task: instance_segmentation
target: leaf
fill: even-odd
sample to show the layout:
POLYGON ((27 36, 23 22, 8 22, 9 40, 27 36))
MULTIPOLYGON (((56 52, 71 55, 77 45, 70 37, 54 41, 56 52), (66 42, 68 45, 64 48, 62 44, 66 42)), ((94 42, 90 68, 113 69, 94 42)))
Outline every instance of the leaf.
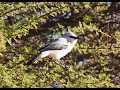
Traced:
POLYGON ((12 43, 12 39, 10 38, 8 38, 7 41, 10 46, 12 43))
POLYGON ((19 2, 18 6, 20 7, 24 7, 26 5, 24 3, 20 2, 19 2))

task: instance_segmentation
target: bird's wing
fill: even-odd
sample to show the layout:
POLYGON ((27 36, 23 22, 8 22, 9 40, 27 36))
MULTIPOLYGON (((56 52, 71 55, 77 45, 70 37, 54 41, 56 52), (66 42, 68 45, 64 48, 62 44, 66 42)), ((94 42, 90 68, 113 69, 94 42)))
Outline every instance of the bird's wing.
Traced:
POLYGON ((54 50, 59 50, 66 49, 68 47, 68 43, 66 39, 64 38, 60 38, 53 41, 53 42, 45 46, 40 49, 41 51, 54 50))
POLYGON ((53 42, 41 48, 39 53, 35 56, 29 61, 25 64, 28 65, 32 64, 36 59, 37 61, 37 58, 39 58, 41 54, 41 52, 51 50, 59 50, 66 49, 68 47, 68 43, 66 39, 64 38, 60 38, 53 41, 53 42))

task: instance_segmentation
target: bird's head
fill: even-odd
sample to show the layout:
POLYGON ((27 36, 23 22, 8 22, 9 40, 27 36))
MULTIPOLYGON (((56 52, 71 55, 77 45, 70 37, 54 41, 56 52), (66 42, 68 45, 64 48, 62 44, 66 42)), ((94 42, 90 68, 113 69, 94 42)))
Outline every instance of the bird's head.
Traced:
POLYGON ((66 33, 61 36, 65 38, 66 38, 68 42, 72 42, 70 43, 77 41, 79 38, 77 35, 72 32, 68 31, 66 33))

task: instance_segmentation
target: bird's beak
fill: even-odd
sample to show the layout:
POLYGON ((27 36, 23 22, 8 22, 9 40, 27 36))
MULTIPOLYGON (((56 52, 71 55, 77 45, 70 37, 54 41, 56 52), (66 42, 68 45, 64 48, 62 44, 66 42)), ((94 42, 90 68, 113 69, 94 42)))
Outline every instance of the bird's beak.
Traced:
POLYGON ((80 39, 80 37, 78 36, 76 37, 74 38, 76 39, 80 39))
POLYGON ((78 36, 76 37, 73 38, 75 39, 80 39, 80 37, 78 36))
POLYGON ((70 36, 70 38, 76 39, 80 39, 80 37, 79 36, 75 37, 76 36, 70 36))

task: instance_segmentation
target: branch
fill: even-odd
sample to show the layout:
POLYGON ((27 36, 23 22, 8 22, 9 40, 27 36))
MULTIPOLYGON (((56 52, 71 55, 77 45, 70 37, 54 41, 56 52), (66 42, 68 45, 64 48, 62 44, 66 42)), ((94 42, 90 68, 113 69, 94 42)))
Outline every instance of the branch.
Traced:
POLYGON ((21 8, 26 8, 22 6, 17 8, 16 8, 8 11, 2 14, 0 17, 2 17, 8 13, 12 12, 13 11, 17 10, 21 8))
MULTIPOLYGON (((36 19, 41 18, 52 13, 62 9, 66 7, 69 7, 67 6, 63 7, 60 8, 47 13, 36 18, 36 19)), ((34 18, 33 20, 25 25, 24 24, 24 28, 26 26, 35 20, 34 18)))

